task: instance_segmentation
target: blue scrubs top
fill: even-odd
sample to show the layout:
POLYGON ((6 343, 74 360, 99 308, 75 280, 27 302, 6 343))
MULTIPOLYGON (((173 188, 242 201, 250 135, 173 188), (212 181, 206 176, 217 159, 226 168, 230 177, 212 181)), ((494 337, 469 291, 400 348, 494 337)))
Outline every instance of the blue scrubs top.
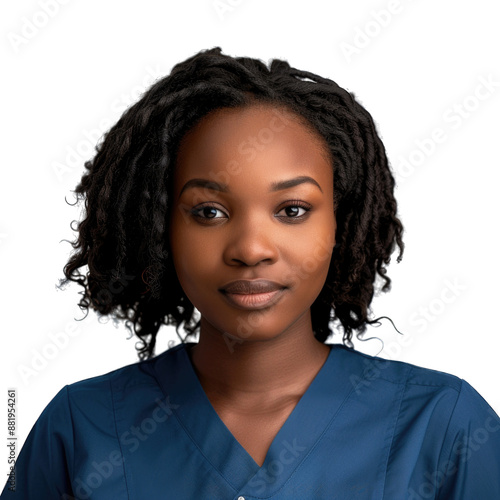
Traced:
POLYGON ((233 436, 212 407, 193 368, 187 350, 193 343, 176 345, 157 357, 64 387, 45 408, 27 438, 18 458, 16 472, 16 492, 10 491, 8 481, 0 498, 22 500, 69 499, 116 500, 175 499, 225 499, 232 500, 281 499, 386 499, 390 500, 435 499, 500 500, 500 419, 485 401, 467 382, 448 374, 366 355, 334 343, 326 361, 272 442, 263 466, 259 466, 233 436))

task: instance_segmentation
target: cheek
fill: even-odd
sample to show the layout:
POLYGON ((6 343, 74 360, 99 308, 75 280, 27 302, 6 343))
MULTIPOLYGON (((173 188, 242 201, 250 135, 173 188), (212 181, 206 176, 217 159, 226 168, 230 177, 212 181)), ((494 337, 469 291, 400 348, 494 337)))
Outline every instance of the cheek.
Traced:
POLYGON ((202 283, 201 272, 199 268, 200 260, 198 252, 193 248, 183 246, 179 241, 176 249, 177 244, 173 246, 173 262, 180 285, 190 302, 196 307, 199 302, 199 294, 200 286, 202 283))
POLYGON ((214 276, 217 276, 217 264, 216 257, 218 252, 203 236, 195 235, 191 232, 183 228, 179 231, 173 231, 173 238, 171 246, 174 266, 180 283, 186 294, 189 295, 189 290, 193 293, 202 285, 213 281, 214 276))
POLYGON ((283 254, 283 258, 287 263, 287 269, 282 280, 305 296, 319 294, 325 282, 328 272, 333 248, 333 244, 329 238, 322 239, 317 237, 305 238, 297 241, 292 250, 283 254))

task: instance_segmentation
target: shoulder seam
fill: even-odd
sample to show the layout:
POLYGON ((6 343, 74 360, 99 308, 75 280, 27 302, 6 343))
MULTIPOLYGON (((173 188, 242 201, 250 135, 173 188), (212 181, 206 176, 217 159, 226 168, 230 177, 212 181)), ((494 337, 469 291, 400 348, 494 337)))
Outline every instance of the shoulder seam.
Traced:
MULTIPOLYGON (((448 387, 459 392, 461 389, 461 378, 455 375, 448 373, 439 371, 431 368, 427 368, 404 361, 381 358, 377 356, 372 356, 356 350, 348 348, 340 344, 338 345, 347 352, 364 358, 368 360, 372 363, 377 363, 381 362, 394 363, 401 367, 402 365, 409 367, 409 372, 407 372, 408 376, 405 384, 425 386, 444 387, 448 387), (424 372, 431 372, 445 379, 450 377, 450 381, 443 380, 443 383, 419 382, 409 380, 410 374, 418 370, 422 370, 424 372), (460 390, 456 387, 460 381, 460 390)), ((388 378, 379 375, 373 378, 379 378, 397 385, 401 384, 401 381, 388 378)))
POLYGON ((395 435, 397 426, 400 416, 401 412, 401 408, 402 402, 408 386, 408 378, 411 371, 411 367, 409 365, 406 371, 405 379, 404 383, 400 383, 401 389, 400 387, 401 394, 399 398, 399 404, 397 414, 393 424, 392 434, 389 449, 388 449, 384 471, 384 482, 382 490, 382 498, 384 497, 387 477, 387 469, 388 467, 395 435))
MULTIPOLYGON (((75 430, 73 414, 71 407, 70 399, 69 394, 69 386, 67 383, 64 387, 66 395, 66 401, 71 421, 71 428, 72 434, 73 450, 71 460, 71 472, 72 476, 74 475, 75 471, 75 456, 74 452, 75 434, 75 430)), ((74 478, 75 477, 70 477, 71 483, 72 483, 74 478)))
MULTIPOLYGON (((443 463, 442 458, 443 448, 450 428, 451 422, 455 413, 456 408, 462 392, 464 381, 465 380, 461 379, 461 383, 455 403, 449 417, 448 422, 444 436, 442 441, 441 448, 437 462, 438 466, 439 471, 439 465, 443 463)), ((450 447, 450 452, 448 457, 446 470, 444 472, 446 478, 448 475, 448 470, 450 466, 451 461, 450 460, 451 455, 453 451, 453 447, 450 447)), ((439 496, 439 490, 438 493, 439 496)))
POLYGON ((115 397, 115 393, 113 389, 112 380, 112 372, 106 375, 108 380, 113 416, 113 421, 116 437, 120 451, 122 459, 122 470, 127 496, 130 500, 129 488, 125 469, 124 460, 124 455, 121 441, 118 435, 118 429, 116 420, 117 416, 116 414, 115 397))
POLYGON ((432 387, 444 387, 452 389, 456 391, 456 392, 460 392, 461 389, 457 389, 457 388, 450 384, 445 383, 441 384, 424 383, 416 382, 412 382, 408 380, 405 380, 404 382, 397 380, 393 380, 386 378, 382 376, 379 376, 375 378, 378 378, 396 385, 411 385, 420 386, 427 387, 425 386, 432 387))
POLYGON ((407 385, 425 386, 434 387, 446 387, 454 390, 458 393, 460 393, 462 388, 458 389, 451 384, 446 383, 438 384, 429 383, 413 382, 409 381, 408 380, 407 385))

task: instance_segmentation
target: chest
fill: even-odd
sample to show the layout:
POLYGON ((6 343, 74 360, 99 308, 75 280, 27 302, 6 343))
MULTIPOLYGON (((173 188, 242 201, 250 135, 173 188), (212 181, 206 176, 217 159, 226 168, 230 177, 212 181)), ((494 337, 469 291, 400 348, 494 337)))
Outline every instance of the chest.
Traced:
POLYGON ((218 415, 234 437, 260 467, 263 464, 270 446, 278 432, 286 421, 293 409, 295 405, 290 405, 277 411, 262 411, 253 413, 245 412, 240 412, 219 407, 214 407, 218 415))

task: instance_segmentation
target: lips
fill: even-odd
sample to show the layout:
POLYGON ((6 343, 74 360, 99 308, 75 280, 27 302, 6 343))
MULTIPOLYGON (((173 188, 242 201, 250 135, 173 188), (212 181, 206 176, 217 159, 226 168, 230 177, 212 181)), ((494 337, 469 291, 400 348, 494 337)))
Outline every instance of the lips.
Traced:
POLYGON ((255 280, 239 280, 228 283, 219 290, 224 296, 228 303, 239 309, 246 310, 256 310, 269 308, 279 302, 283 296, 287 287, 279 283, 263 279, 257 279, 255 280))
POLYGON ((272 292, 285 288, 285 286, 279 283, 263 279, 259 279, 255 280, 238 280, 230 282, 222 287, 220 291, 231 294, 260 294, 272 292))

